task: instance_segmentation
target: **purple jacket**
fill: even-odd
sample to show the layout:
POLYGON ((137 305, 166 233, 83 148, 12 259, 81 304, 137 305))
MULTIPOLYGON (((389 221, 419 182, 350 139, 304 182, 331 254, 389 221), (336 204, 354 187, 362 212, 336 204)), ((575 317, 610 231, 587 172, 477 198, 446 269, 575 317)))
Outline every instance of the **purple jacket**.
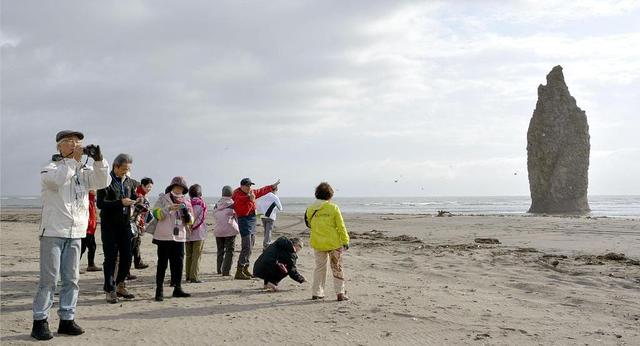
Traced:
POLYGON ((181 211, 170 211, 169 209, 173 204, 170 197, 170 193, 165 194, 161 194, 152 209, 152 212, 154 216, 158 221, 153 237, 154 240, 185 242, 186 238, 187 230, 193 222, 193 212, 191 204, 187 198, 184 198, 183 203, 186 205, 189 212, 189 221, 186 226, 184 222, 180 221, 176 224, 176 219, 181 211), (178 226, 179 230, 178 235, 173 235, 174 226, 178 226))
POLYGON ((214 208, 214 216, 215 220, 214 233, 215 237, 228 237, 237 235, 239 231, 237 220, 233 207, 233 200, 229 197, 222 197, 216 204, 214 208))

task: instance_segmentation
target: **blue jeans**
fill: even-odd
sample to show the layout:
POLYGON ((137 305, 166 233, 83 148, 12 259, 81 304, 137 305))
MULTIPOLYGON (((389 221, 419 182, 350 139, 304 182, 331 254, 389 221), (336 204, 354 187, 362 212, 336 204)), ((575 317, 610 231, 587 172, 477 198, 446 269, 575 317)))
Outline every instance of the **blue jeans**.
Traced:
POLYGON ((250 260, 252 249, 255 243, 256 221, 256 216, 252 215, 253 216, 238 217, 238 224, 241 237, 241 251, 239 255, 238 262, 238 267, 242 267, 250 264, 250 260))
POLYGON ((40 274, 38 288, 36 295, 33 302, 33 316, 34 320, 38 320, 47 319, 49 311, 53 304, 54 293, 56 288, 58 273, 60 273, 62 286, 60 292, 60 301, 58 313, 61 320, 73 320, 75 313, 79 289, 78 283, 79 277, 79 265, 81 245, 81 239, 77 239, 53 237, 40 237, 40 274))

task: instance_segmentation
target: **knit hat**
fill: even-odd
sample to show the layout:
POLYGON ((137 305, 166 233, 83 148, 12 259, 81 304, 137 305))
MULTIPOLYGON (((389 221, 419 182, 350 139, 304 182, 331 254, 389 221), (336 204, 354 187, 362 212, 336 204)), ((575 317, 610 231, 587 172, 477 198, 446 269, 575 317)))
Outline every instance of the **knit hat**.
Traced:
POLYGON ((188 187, 185 178, 181 176, 177 176, 173 178, 170 184, 166 189, 170 191, 176 185, 177 185, 183 188, 184 192, 182 193, 186 194, 188 191, 188 187))

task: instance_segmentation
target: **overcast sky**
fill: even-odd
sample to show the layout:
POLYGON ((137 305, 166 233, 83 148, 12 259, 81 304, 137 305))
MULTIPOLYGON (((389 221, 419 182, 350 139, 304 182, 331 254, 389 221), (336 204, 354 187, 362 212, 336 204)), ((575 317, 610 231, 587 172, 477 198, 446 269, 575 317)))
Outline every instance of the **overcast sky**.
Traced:
POLYGON ((2 96, 1 103, 2 195, 39 195, 39 169, 55 151, 55 133, 64 128, 84 131, 86 144, 100 144, 109 162, 121 151, 133 155, 133 177, 153 176, 158 186, 165 187, 173 175, 184 175, 189 183, 201 183, 206 195, 218 195, 222 185, 237 186, 242 177, 251 177, 259 186, 281 179, 281 196, 312 196, 315 185, 324 179, 336 187, 340 196, 529 195, 526 161, 526 131, 537 100, 537 89, 553 66, 562 64, 568 88, 588 117, 591 137, 590 194, 640 194, 640 1, 631 1, 390 1, 1 1, 2 96))

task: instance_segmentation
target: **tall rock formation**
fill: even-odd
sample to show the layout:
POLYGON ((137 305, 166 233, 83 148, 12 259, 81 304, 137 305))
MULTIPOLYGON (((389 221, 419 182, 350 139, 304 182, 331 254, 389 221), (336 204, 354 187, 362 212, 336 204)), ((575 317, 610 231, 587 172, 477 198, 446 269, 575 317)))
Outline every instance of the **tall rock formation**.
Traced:
POLYGON ((561 66, 555 66, 547 76, 547 85, 538 86, 538 100, 530 122, 527 137, 528 169, 530 190, 532 201, 529 213, 566 213, 577 214, 589 212, 587 195, 590 148, 590 136, 585 112, 578 107, 575 100, 570 94, 564 79, 561 66))

